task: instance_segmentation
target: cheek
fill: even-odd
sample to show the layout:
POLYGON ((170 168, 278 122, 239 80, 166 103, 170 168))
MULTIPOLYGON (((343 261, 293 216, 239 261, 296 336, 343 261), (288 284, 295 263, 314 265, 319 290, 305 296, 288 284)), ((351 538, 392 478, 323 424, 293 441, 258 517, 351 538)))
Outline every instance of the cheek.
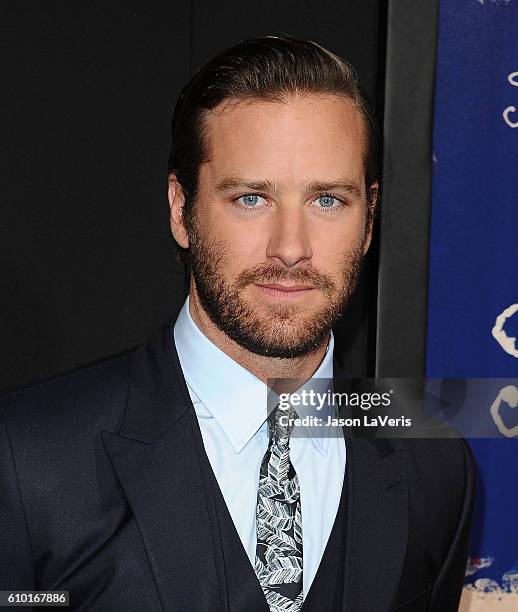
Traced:
MULTIPOLYGON (((266 261, 265 248, 265 242, 260 231, 255 231, 255 228, 233 227, 228 225, 217 234, 222 246, 225 250, 228 269, 225 273, 241 272, 244 268, 249 268, 266 261)), ((214 231, 212 235, 216 235, 214 231)))
POLYGON ((360 246, 363 237, 364 227, 364 221, 363 216, 358 215, 352 216, 342 222, 331 225, 325 227, 321 226, 312 232, 312 242, 313 260, 315 267, 325 269, 332 273, 338 271, 343 256, 348 252, 360 246))

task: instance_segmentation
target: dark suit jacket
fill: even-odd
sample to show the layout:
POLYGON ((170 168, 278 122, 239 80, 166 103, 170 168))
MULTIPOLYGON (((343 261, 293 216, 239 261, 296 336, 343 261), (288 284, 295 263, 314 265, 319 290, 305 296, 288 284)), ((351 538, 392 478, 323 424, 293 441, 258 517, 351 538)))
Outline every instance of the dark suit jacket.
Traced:
MULTIPOLYGON (((182 612, 240 610, 239 580, 222 557, 220 525, 215 517, 208 479, 210 468, 173 342, 171 319, 143 346, 64 375, 2 395, 0 407, 0 590, 69 590, 72 610, 133 611, 173 610, 182 612)), ((383 612, 391 610, 449 612, 457 609, 465 567, 474 490, 473 458, 464 440, 373 440, 347 439, 347 512, 344 591, 346 612, 383 612)), ((248 585, 256 578, 250 565, 247 571, 248 585)), ((267 610, 263 600, 253 610, 267 610)))

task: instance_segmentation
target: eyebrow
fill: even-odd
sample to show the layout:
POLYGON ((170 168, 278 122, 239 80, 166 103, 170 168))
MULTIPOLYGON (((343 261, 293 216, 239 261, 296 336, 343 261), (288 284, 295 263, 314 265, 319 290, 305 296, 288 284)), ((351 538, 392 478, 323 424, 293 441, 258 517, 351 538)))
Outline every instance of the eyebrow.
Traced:
MULTIPOLYGON (((222 194, 234 189, 248 189, 258 191, 268 191, 277 192, 281 190, 281 186, 279 184, 269 180, 259 181, 250 181, 237 177, 225 177, 217 183, 215 188, 216 192, 222 194)), ((362 197, 362 191, 359 185, 355 182, 348 179, 327 182, 323 181, 311 181, 304 186, 305 193, 322 191, 325 192, 340 189, 359 199, 362 197)))

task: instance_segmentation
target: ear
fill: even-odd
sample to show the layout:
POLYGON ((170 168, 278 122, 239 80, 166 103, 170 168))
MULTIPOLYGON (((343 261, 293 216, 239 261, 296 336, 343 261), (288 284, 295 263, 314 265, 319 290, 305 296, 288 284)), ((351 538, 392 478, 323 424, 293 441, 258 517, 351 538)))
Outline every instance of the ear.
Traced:
POLYGON ((373 229, 373 224, 375 216, 379 192, 379 183, 375 182, 369 187, 367 195, 367 202, 365 238, 363 250, 364 256, 367 252, 371 244, 373 229))
POLYGON ((170 209, 170 223, 171 231, 177 243, 183 248, 188 248, 189 246, 188 233, 184 222, 183 211, 185 200, 182 189, 174 173, 170 173, 168 179, 168 197, 170 209))

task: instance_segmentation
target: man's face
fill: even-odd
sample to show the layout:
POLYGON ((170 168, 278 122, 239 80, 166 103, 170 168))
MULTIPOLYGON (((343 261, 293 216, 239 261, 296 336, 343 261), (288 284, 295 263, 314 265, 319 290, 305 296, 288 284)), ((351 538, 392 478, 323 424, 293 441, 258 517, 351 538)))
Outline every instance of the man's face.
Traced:
POLYGON ((206 312, 217 327, 242 346, 254 353, 274 357, 296 357, 318 347, 340 315, 356 283, 361 261, 370 243, 371 228, 366 226, 366 197, 364 179, 364 129, 360 115, 351 102, 342 97, 311 94, 282 102, 249 101, 224 105, 212 112, 207 120, 210 138, 210 160, 200 166, 198 199, 195 203, 192 228, 188 233, 188 244, 191 252, 193 288, 206 312))

